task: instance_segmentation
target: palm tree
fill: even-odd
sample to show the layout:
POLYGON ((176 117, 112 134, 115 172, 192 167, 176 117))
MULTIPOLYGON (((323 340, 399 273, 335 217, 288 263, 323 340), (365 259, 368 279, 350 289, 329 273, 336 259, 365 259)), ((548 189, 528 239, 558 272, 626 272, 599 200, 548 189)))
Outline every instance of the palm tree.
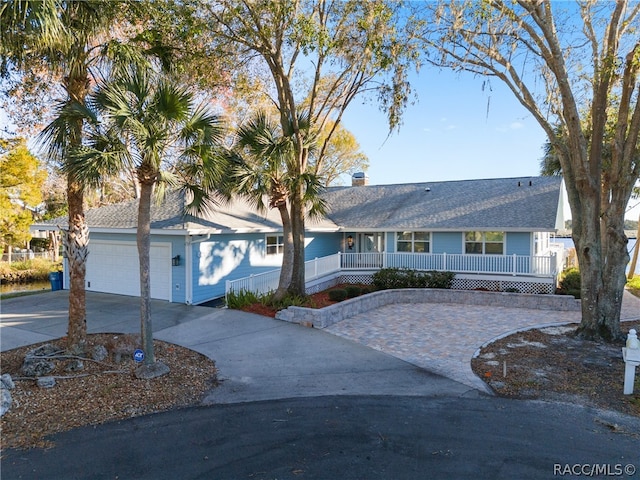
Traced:
MULTIPOLYGON (((203 107, 196 107, 193 93, 171 81, 167 76, 160 75, 147 68, 135 66, 123 71, 115 80, 99 86, 95 94, 90 97, 90 108, 83 112, 95 128, 86 145, 77 150, 67 169, 87 184, 99 184, 104 177, 131 169, 135 170, 140 187, 138 212, 137 241, 140 266, 141 334, 145 358, 140 374, 148 378, 166 373, 167 368, 155 360, 150 305, 150 213, 153 194, 160 200, 167 186, 174 187, 181 183, 176 167, 171 170, 164 167, 181 162, 181 172, 190 171, 186 166, 200 165, 210 181, 221 165, 215 153, 223 138, 223 133, 219 119, 203 107)), ((200 187, 191 205, 197 207, 204 199, 200 187)), ((191 187, 183 182, 184 189, 191 187)))
MULTIPOLYGON (((290 204, 292 192, 302 184, 305 193, 304 200, 310 215, 318 215, 324 211, 324 204, 319 194, 323 184, 317 175, 308 172, 300 176, 295 176, 295 166, 296 154, 293 128, 283 133, 280 122, 274 121, 265 111, 260 111, 237 131, 235 144, 232 151, 233 177, 236 181, 233 186, 234 191, 242 195, 254 204, 262 212, 268 208, 276 208, 280 214, 283 230, 283 258, 278 287, 274 295, 274 300, 280 300, 286 295, 292 279, 293 271, 294 251, 290 204), (265 205, 265 197, 269 201, 265 205)), ((308 117, 303 115, 297 120, 304 132, 305 147, 312 149, 315 143, 315 136, 309 133, 309 124, 308 117)))
MULTIPOLYGON (((0 5, 1 34, 0 49, 0 72, 4 78, 11 77, 11 68, 23 75, 42 69, 49 71, 65 92, 66 98, 60 105, 59 111, 67 114, 64 125, 59 119, 50 124, 43 136, 49 158, 64 163, 71 150, 81 145, 83 137, 83 120, 81 116, 71 114, 72 105, 83 105, 91 87, 90 70, 101 50, 96 47, 107 39, 115 21, 127 7, 128 2, 105 2, 98 0, 89 0, 81 2, 58 0, 25 1, 9 0, 0 5)), ((84 218, 84 187, 72 171, 67 176, 68 229, 63 232, 63 240, 67 255, 70 273, 68 339, 67 349, 77 352, 83 351, 86 344, 85 263, 88 252, 89 231, 84 218)))

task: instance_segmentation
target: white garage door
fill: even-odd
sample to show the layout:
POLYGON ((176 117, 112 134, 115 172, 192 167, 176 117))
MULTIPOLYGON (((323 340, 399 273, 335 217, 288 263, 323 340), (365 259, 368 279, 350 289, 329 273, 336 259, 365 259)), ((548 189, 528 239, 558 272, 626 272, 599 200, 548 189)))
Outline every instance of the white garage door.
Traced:
MULTIPOLYGON (((89 246, 89 253, 86 266, 86 289, 90 291, 136 296, 140 296, 138 250, 135 242, 124 242, 91 240, 89 246)), ((170 300, 171 290, 171 243, 152 243, 150 253, 151 298, 157 299, 170 300)))

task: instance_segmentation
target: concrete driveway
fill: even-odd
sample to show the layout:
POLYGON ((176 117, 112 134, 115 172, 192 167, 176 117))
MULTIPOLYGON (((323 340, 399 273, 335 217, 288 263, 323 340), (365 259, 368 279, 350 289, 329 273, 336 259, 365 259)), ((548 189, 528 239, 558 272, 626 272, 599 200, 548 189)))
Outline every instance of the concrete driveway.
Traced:
MULTIPOLYGON (((285 398, 330 395, 416 395, 422 396, 459 395, 477 396, 478 392, 471 387, 432 373, 387 354, 322 331, 235 310, 182 305, 161 301, 152 301, 152 310, 154 337, 198 351, 216 362, 222 384, 210 392, 204 400, 204 404, 241 402, 285 398)), ((0 318, 0 342, 3 350, 66 336, 68 317, 68 291, 57 291, 3 300, 0 318)), ((88 332, 136 333, 140 331, 138 298, 133 297, 87 292, 87 316, 88 332)))

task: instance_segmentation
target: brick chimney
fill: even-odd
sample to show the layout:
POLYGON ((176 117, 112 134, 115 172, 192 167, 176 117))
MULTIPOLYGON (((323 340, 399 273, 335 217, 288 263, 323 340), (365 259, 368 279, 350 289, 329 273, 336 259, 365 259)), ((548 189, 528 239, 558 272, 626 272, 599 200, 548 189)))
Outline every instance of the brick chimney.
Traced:
POLYGON ((369 179, 365 172, 357 172, 352 175, 352 186, 365 186, 369 184, 369 179))

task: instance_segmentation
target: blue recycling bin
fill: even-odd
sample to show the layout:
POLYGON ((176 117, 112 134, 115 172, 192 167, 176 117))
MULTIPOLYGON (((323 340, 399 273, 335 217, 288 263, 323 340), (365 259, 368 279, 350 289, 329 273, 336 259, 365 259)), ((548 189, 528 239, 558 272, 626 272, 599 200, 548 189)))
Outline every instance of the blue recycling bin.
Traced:
POLYGON ((61 272, 52 272, 49 274, 49 278, 51 285, 51 290, 54 291, 61 290, 62 288, 62 283, 63 273, 61 272))

